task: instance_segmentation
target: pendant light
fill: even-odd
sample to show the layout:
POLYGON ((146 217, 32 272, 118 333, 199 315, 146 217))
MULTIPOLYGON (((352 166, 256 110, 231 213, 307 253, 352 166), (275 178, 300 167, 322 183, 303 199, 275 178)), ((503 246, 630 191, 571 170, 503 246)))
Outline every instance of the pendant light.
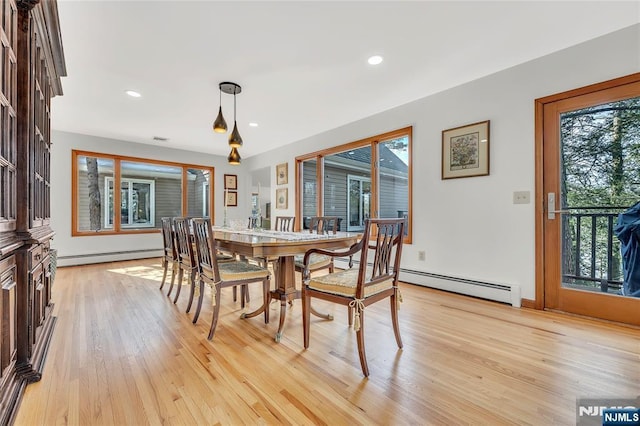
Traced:
POLYGON ((243 145, 243 141, 241 137, 237 128, 236 117, 236 93, 234 90, 234 127, 232 132, 229 138, 229 142, 228 142, 231 147, 235 149, 240 147, 243 145))
POLYGON ((236 165, 241 164, 241 158, 238 150, 243 144, 243 140, 238 131, 236 117, 236 95, 241 93, 242 89, 240 85, 232 82, 222 82, 219 84, 220 98, 220 103, 219 112, 213 126, 213 130, 218 133, 225 133, 227 130, 227 125, 222 113, 221 104, 221 93, 233 94, 234 98, 234 125, 233 130, 229 136, 228 143, 231 148, 231 151, 227 159, 229 164, 236 165))
POLYGON ((221 104, 222 82, 219 86, 219 112, 217 117, 214 122, 213 127, 213 131, 217 133, 226 133, 227 129, 227 124, 223 116, 221 106, 221 104))
POLYGON ((241 158, 239 152, 236 147, 233 147, 228 157, 228 163, 232 165, 239 165, 241 162, 241 158))

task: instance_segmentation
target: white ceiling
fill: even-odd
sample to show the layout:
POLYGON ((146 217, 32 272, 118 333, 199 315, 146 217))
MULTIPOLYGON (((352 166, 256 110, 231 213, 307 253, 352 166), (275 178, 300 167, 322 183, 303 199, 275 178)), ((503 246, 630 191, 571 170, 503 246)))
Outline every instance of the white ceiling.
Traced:
MULTIPOLYGON (((613 31, 640 22, 640 2, 588 1, 409 2, 389 1, 322 2, 125 1, 59 0, 59 12, 68 76, 62 80, 64 96, 52 100, 52 125, 54 129, 227 156, 227 136, 211 132, 219 104, 218 82, 234 81, 244 88, 237 98, 237 120, 244 144, 240 151, 244 158, 308 137, 613 31), (365 61, 373 54, 384 55, 384 62, 375 68, 365 61), (124 93, 128 88, 141 92, 143 97, 134 99, 124 93), (169 138, 166 142, 152 141, 154 135, 169 138), (259 128, 248 127, 250 121, 259 122, 259 128)), ((230 128, 233 122, 233 96, 223 94, 222 108, 230 128)))

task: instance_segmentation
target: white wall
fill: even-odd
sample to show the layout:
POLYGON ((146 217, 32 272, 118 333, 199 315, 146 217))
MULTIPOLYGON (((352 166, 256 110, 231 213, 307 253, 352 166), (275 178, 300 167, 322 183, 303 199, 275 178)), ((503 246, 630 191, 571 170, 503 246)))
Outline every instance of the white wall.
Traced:
MULTIPOLYGON (((263 155, 248 158, 244 163, 252 170, 269 166, 275 175, 275 165, 287 161, 289 165, 289 209, 274 211, 274 215, 294 214, 294 162, 296 156, 412 125, 413 129, 413 244, 404 247, 402 267, 432 273, 519 286, 523 298, 534 299, 535 290, 534 257, 534 205, 513 205, 512 191, 530 191, 532 201, 534 197, 534 99, 640 71, 640 24, 628 28, 466 84, 291 144, 263 155), (489 119, 491 120, 490 137, 490 176, 441 181, 441 130, 489 119), (418 261, 419 250, 426 250, 426 261, 418 261)), ((276 185, 271 186, 271 198, 275 199, 276 185)))
POLYGON ((246 177, 246 167, 228 165, 225 157, 172 149, 149 145, 57 131, 52 131, 51 227, 57 232, 51 245, 58 251, 59 266, 136 258, 159 256, 162 249, 161 233, 149 234, 71 237, 71 155, 72 149, 119 155, 213 167, 215 168, 214 207, 214 223, 223 224, 224 173, 238 175, 238 207, 228 207, 228 219, 246 219, 249 215, 250 205, 251 179, 246 177))

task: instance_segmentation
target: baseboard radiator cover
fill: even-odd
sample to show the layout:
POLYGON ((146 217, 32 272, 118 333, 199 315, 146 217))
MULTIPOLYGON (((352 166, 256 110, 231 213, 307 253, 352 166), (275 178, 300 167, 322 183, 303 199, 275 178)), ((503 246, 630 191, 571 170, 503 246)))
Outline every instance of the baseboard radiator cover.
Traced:
MULTIPOLYGON (((509 304, 517 308, 521 307, 521 290, 519 285, 515 284, 504 284, 488 282, 421 271, 403 268, 401 268, 399 279, 404 282, 461 294, 509 304)), ((348 268, 348 259, 344 258, 337 258, 335 262, 337 267, 348 268)), ((354 260, 354 264, 359 263, 354 260)))
POLYGON ((137 250, 84 254, 80 255, 58 256, 57 259, 57 266, 71 266, 89 264, 111 262, 127 260, 143 259, 147 258, 160 257, 163 255, 163 249, 146 249, 142 250, 137 250))

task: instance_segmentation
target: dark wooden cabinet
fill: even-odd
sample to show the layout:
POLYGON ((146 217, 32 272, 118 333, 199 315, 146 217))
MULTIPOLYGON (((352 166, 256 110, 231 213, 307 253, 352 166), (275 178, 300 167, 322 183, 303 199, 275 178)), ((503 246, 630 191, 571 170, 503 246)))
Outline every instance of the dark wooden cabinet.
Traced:
POLYGON ((40 379, 54 326, 51 273, 50 242, 54 234, 50 223, 50 98, 62 94, 60 77, 66 75, 58 19, 56 0, 0 0, 0 251, 0 425, 11 424, 26 384, 40 379))

